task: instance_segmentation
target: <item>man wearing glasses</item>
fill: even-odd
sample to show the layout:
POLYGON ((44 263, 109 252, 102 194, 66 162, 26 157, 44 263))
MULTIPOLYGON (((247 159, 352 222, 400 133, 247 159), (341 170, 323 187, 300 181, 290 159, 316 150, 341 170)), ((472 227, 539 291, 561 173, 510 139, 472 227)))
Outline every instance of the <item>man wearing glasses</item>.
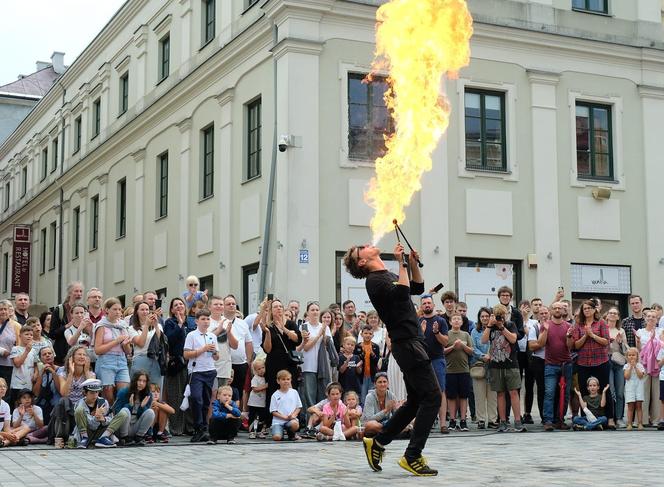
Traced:
MULTIPOLYGON (((438 472, 428 466, 422 452, 441 404, 441 396, 438 382, 426 349, 411 295, 421 295, 424 291, 424 282, 417 264, 418 254, 413 250, 409 256, 409 264, 412 271, 412 280, 409 280, 407 267, 399 266, 399 276, 388 271, 380 256, 380 249, 371 245, 351 247, 344 256, 344 264, 349 273, 357 279, 366 278, 366 289, 372 304, 385 324, 392 343, 392 355, 402 370, 407 391, 407 400, 394 414, 380 433, 373 438, 364 438, 364 447, 369 465, 375 471, 383 470, 380 465, 385 448, 412 420, 416 419, 405 455, 398 461, 401 467, 417 476, 435 476, 438 472)), ((400 243, 395 246, 394 255, 398 262, 403 262, 404 248, 400 243)))

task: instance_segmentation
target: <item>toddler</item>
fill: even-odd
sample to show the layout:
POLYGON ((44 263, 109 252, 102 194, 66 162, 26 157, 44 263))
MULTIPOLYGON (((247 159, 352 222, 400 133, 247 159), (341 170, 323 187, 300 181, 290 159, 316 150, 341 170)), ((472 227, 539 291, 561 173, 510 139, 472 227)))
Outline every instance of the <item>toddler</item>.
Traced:
POLYGON ((639 430, 643 430, 643 417, 642 404, 644 400, 644 388, 646 372, 645 368, 641 363, 639 359, 639 352, 637 348, 632 347, 627 350, 626 357, 627 363, 623 366, 625 382, 624 394, 625 400, 628 406, 627 425, 627 430, 632 430, 635 411, 636 413, 639 430))
POLYGON ((362 413, 362 408, 359 404, 359 397, 355 391, 347 391, 344 397, 344 401, 347 409, 347 415, 351 426, 356 426, 358 429, 357 434, 353 437, 347 437, 350 438, 362 439, 363 433, 364 428, 361 421, 362 413))
POLYGON ((233 392, 230 386, 226 385, 219 388, 217 392, 217 397, 213 404, 213 410, 209 425, 210 440, 206 443, 211 444, 217 444, 218 440, 226 440, 227 444, 235 444, 235 440, 240 424, 241 412, 236 403, 232 401, 232 396, 233 392))
POLYGON ((259 439, 264 439, 266 435, 265 429, 268 422, 266 403, 266 397, 267 383, 265 379, 265 362, 261 359, 256 359, 252 364, 253 376, 251 380, 251 390, 247 403, 249 411, 249 422, 251 426, 249 436, 250 439, 255 439, 260 426, 261 430, 258 434, 259 439))

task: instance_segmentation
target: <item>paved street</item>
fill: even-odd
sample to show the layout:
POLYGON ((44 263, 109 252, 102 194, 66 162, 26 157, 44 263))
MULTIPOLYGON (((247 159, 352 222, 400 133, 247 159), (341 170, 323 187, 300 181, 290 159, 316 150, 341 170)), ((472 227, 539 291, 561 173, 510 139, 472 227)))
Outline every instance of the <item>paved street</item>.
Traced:
POLYGON ((437 479, 415 478, 395 465, 406 442, 398 441, 389 446, 382 473, 370 472, 358 442, 318 443, 310 440, 277 444, 265 441, 249 441, 242 435, 237 445, 191 445, 178 439, 170 445, 106 450, 55 450, 49 447, 11 448, 0 450, 0 487, 22 487, 26 485, 167 486, 268 486, 292 482, 302 485, 356 486, 363 481, 379 482, 402 485, 529 486, 646 486, 660 484, 664 474, 661 450, 664 434, 653 430, 629 433, 623 430, 615 432, 495 433, 472 432, 451 434, 447 437, 432 435, 425 452, 432 466, 441 470, 437 479))

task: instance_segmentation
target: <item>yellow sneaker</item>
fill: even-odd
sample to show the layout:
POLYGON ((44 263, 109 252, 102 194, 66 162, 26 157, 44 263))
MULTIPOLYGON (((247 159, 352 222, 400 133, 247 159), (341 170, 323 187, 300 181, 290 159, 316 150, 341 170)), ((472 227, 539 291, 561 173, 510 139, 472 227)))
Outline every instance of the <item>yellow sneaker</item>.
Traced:
POLYGON ((363 442, 364 449, 369 465, 371 469, 377 472, 382 471, 382 467, 380 465, 385 449, 376 442, 374 438, 370 438, 364 437, 363 442))
POLYGON ((426 459, 422 455, 418 458, 413 460, 409 460, 404 456, 402 456, 398 463, 400 467, 412 473, 417 476, 437 476, 438 471, 430 468, 427 463, 426 459))

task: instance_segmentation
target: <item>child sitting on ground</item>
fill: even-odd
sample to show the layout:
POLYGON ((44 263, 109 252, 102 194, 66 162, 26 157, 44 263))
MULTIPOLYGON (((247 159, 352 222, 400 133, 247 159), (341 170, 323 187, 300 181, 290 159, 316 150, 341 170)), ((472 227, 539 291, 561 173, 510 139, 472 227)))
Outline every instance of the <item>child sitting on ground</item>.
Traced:
POLYGON ((323 411, 323 407, 328 403, 329 403, 329 399, 327 397, 314 405, 309 407, 307 411, 308 416, 307 425, 303 432, 303 436, 306 438, 316 438, 317 435, 320 429, 320 425, 324 415, 323 411))
POLYGON ((33 392, 29 389, 22 389, 18 394, 18 400, 12 415, 12 427, 10 430, 16 437, 15 441, 8 442, 11 445, 27 445, 29 442, 28 435, 44 426, 42 408, 33 404, 34 398, 33 392))
POLYGON ((599 394, 599 383, 598 379, 594 377, 590 377, 587 381, 587 387, 589 394, 582 397, 578 388, 575 389, 581 408, 585 414, 585 417, 580 415, 573 418, 573 422, 576 430, 603 430, 603 427, 609 422, 605 415, 606 395, 609 388, 608 383, 603 390, 601 396, 599 394))
POLYGON ((156 432, 155 441, 166 443, 169 441, 168 436, 164 433, 170 415, 174 414, 175 410, 168 404, 161 400, 159 385, 151 384, 150 387, 150 391, 152 395, 152 403, 151 408, 155 414, 155 420, 153 425, 153 429, 156 428, 156 432))
POLYGON ((240 424, 241 412, 236 403, 232 401, 233 390, 228 384, 219 388, 217 392, 217 397, 212 406, 213 409, 209 424, 209 431, 210 439, 206 444, 217 444, 218 440, 226 440, 227 444, 235 444, 235 440, 240 424))
POLYGON ((3 399, 8 390, 8 386, 4 378, 0 378, 0 448, 11 444, 17 441, 15 433, 10 432, 11 424, 11 414, 9 405, 3 399))
POLYGON ((630 347, 626 353, 626 359, 627 363, 623 366, 623 371, 625 380, 624 397, 628 407, 627 420, 627 430, 632 430, 635 411, 637 417, 638 429, 643 431, 643 417, 642 406, 645 392, 644 388, 646 372, 645 368, 641 363, 639 359, 639 350, 635 347, 630 347))
POLYGON ((347 413, 347 407, 341 400, 343 391, 339 383, 331 383, 326 387, 326 392, 329 402, 323 406, 323 418, 321 422, 320 431, 315 438, 319 441, 332 441, 337 423, 340 423, 341 429, 346 439, 356 435, 358 431, 358 426, 351 426, 350 419, 347 413))
POLYGON ((102 448, 109 448, 117 446, 111 436, 130 419, 127 410, 123 409, 113 418, 110 414, 110 408, 106 399, 98 397, 103 385, 99 379, 87 379, 81 385, 85 396, 76 404, 75 415, 76 428, 74 434, 77 439, 77 448, 84 449, 88 447, 90 436, 105 428, 101 436, 95 441, 95 447, 102 448))
POLYGON ((280 370, 277 374, 277 381, 279 385, 279 389, 273 393, 270 403, 270 412, 273 416, 271 430, 272 439, 275 441, 281 441, 285 430, 289 439, 293 440, 297 440, 301 439, 297 433, 299 426, 298 418, 302 405, 298 392, 291 387, 291 383, 292 377, 290 372, 286 370, 280 370))
POLYGON ((359 397, 355 391, 347 391, 343 399, 347 409, 347 415, 351 426, 356 426, 358 429, 357 434, 352 437, 347 435, 347 439, 362 439, 364 428, 361 419, 363 410, 359 403, 359 397))
POLYGON ((267 383, 265 379, 265 361, 261 359, 256 359, 252 364, 253 376, 251 380, 251 390, 247 403, 249 411, 249 419, 250 429, 249 438, 254 440, 257 436, 261 439, 264 439, 266 435, 266 428, 269 418, 267 414, 266 401, 266 397, 267 383))

